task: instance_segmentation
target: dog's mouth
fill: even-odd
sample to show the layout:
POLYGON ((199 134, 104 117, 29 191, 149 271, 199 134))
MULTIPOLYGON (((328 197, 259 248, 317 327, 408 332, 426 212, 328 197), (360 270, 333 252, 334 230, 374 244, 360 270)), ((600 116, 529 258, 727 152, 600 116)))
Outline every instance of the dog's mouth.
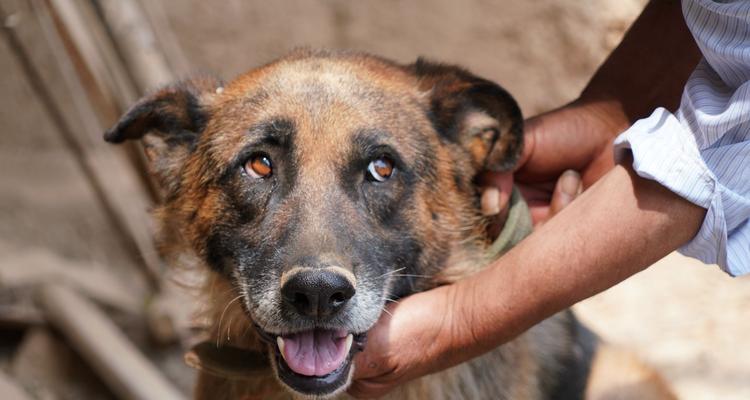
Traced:
POLYGON ((279 379, 293 390, 308 395, 325 395, 332 394, 347 384, 351 371, 351 367, 354 354, 364 348, 367 333, 354 334, 343 329, 327 329, 319 328, 282 335, 275 335, 264 331, 256 326, 260 335, 268 344, 270 348, 271 358, 275 361, 276 369, 279 379))
POLYGON ((314 377, 324 377, 341 368, 349 354, 353 341, 353 335, 343 330, 314 329, 289 335, 276 336, 277 350, 286 364, 295 374, 314 377))

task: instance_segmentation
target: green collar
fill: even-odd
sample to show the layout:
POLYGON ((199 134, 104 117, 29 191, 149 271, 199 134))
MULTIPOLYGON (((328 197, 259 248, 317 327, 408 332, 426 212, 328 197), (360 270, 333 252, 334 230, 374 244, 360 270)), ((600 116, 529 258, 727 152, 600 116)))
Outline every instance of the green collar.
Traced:
POLYGON ((495 241, 488 247, 486 255, 487 261, 491 261, 497 259, 513 247, 532 232, 533 226, 530 211, 518 188, 514 186, 511 196, 508 215, 502 230, 495 241))

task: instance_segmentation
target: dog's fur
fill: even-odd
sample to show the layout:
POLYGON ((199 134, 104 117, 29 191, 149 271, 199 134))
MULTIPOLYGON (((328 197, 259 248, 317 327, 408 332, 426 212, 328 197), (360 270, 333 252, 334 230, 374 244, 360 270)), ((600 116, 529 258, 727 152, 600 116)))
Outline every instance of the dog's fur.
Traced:
MULTIPOLYGON (((482 169, 509 170, 515 165, 522 147, 522 118, 517 104, 503 89, 460 68, 424 62, 402 65, 369 55, 348 52, 300 51, 247 73, 228 84, 206 77, 187 80, 141 99, 104 137, 111 142, 143 138, 153 171, 164 189, 164 203, 156 213, 162 224, 162 240, 171 252, 194 255, 207 273, 206 295, 211 339, 220 344, 267 351, 273 346, 261 340, 253 327, 279 335, 313 327, 342 328, 363 334, 375 323, 387 301, 456 280, 481 266, 488 241, 485 222, 480 215, 475 177, 482 169), (298 268, 338 268, 348 271, 356 282, 356 293, 343 311, 328 318, 309 320, 287 309, 278 293, 283 274, 298 268), (270 179, 254 180, 243 173, 242 164, 259 150, 272 158, 274 171, 270 179), (364 179, 369 160, 384 153, 394 160, 396 171, 387 182, 371 182, 364 179)), ((529 399, 582 398, 585 389, 594 342, 568 310, 546 320, 513 341, 475 360, 415 381, 393 391, 392 398, 424 399, 455 398, 529 399)), ((289 393, 274 379, 232 380, 201 374, 195 397, 201 399, 286 398, 289 393)), ((346 384, 322 395, 340 394, 346 384)))

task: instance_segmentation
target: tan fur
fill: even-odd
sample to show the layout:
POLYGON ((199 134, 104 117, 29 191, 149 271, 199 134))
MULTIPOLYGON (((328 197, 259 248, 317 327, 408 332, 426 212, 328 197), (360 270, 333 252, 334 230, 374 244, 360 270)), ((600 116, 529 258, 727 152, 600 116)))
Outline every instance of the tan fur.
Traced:
MULTIPOLYGON (((280 116, 292 116, 296 127, 295 144, 299 154, 296 186, 286 201, 275 210, 275 225, 262 234, 275 239, 289 223, 295 211, 305 213, 300 228, 299 251, 314 249, 325 255, 337 233, 328 220, 331 213, 356 222, 357 210, 343 202, 330 201, 340 195, 335 179, 351 147, 351 133, 377 120, 379 126, 395 134, 387 139, 407 159, 415 159, 421 149, 431 149, 436 178, 432 184, 418 184, 412 188, 415 208, 404 217, 427 254, 447 253, 444 265, 431 266, 415 289, 422 290, 453 282, 474 272, 486 262, 481 256, 487 246, 486 223, 479 212, 477 194, 473 188, 460 187, 484 167, 500 165, 508 152, 519 151, 519 138, 508 134, 512 127, 509 116, 499 118, 471 110, 463 119, 461 144, 439 140, 436 135, 418 136, 405 126, 420 132, 434 131, 433 123, 426 114, 436 96, 447 96, 447 106, 452 106, 450 94, 475 84, 449 75, 446 85, 436 87, 436 74, 418 77, 411 70, 376 57, 358 54, 314 54, 302 51, 244 74, 218 91, 218 82, 200 81, 200 100, 211 116, 196 146, 202 151, 177 153, 169 163, 156 164, 156 173, 172 177, 179 170, 179 197, 169 199, 156 213, 163 225, 161 241, 167 254, 192 254, 197 261, 207 256, 206 239, 219 218, 230 210, 229 201, 210 179, 215 170, 229 163, 249 142, 247 128, 280 116)), ((570 333, 571 314, 561 313, 546 320, 514 340, 484 356, 442 372, 418 379, 394 390, 387 398, 398 399, 539 399, 551 378, 543 372, 565 368, 561 363, 573 350, 575 340, 570 333)), ((208 337, 216 343, 260 351, 266 351, 241 300, 245 287, 232 285, 227 278, 205 268, 209 277, 203 290, 208 337)), ((195 393, 195 399, 285 399, 291 397, 272 374, 245 380, 231 380, 200 374, 195 393)), ((607 382, 613 381, 603 367, 610 352, 598 354, 589 393, 608 400, 607 382)), ((658 375, 641 374, 643 385, 658 383, 658 375)), ((278 289, 295 271, 292 265, 280 275, 278 289)), ((337 271, 356 284, 352 271, 336 267, 337 271)), ((646 371, 634 364, 623 364, 626 370, 646 371)), ((157 143, 152 158, 168 148, 157 143)), ((188 119, 186 112, 175 112, 178 118, 188 119)), ((669 392, 651 391, 664 394, 661 398, 669 399, 669 392)), ((168 96, 169 90, 156 95, 168 96)))

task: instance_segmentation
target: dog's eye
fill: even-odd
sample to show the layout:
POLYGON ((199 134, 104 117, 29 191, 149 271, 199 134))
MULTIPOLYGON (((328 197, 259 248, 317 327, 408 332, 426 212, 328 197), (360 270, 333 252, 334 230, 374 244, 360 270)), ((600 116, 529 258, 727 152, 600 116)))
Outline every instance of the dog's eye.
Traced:
POLYGON ((394 171, 394 164, 392 160, 386 156, 380 156, 379 158, 372 160, 369 164, 367 168, 367 175, 368 179, 372 181, 383 182, 390 178, 394 171))
POLYGON ((251 156, 248 160, 244 165, 244 169, 247 174, 251 177, 257 179, 267 178, 267 177, 271 176, 273 170, 271 161, 270 157, 263 153, 259 153, 251 156))

